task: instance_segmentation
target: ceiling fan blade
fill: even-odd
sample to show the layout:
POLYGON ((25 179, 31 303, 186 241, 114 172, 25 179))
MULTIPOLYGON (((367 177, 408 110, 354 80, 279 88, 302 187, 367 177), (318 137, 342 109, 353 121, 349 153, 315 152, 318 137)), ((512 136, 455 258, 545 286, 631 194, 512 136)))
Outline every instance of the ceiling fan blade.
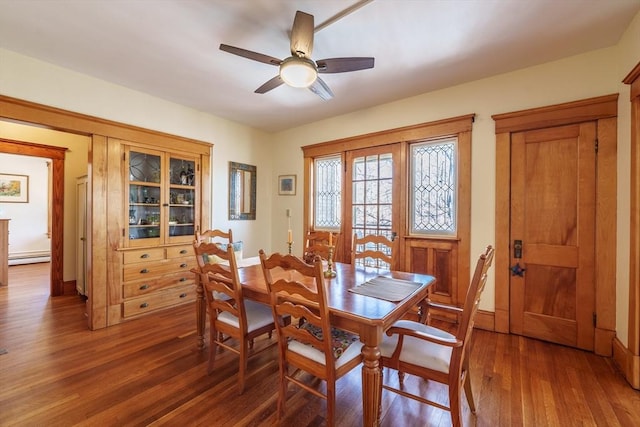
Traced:
POLYGON ((318 76, 316 80, 310 87, 309 85, 309 90, 321 97, 324 100, 330 100, 334 95, 333 93, 326 83, 318 76))
POLYGON ((354 71, 365 69, 369 69, 374 67, 374 57, 347 57, 345 58, 334 58, 324 59, 316 61, 318 73, 338 73, 354 71))
POLYGON ((310 59, 313 48, 314 28, 314 19, 313 15, 308 14, 297 10, 291 32, 291 39, 290 48, 293 56, 303 56, 310 59))
POLYGON ((277 76, 276 76, 265 83, 253 92, 262 94, 267 92, 283 84, 284 82, 280 77, 278 74, 277 76))
POLYGON ((220 44, 220 50, 256 61, 265 63, 270 65, 279 66, 282 61, 283 60, 263 54, 232 46, 224 44, 220 44))

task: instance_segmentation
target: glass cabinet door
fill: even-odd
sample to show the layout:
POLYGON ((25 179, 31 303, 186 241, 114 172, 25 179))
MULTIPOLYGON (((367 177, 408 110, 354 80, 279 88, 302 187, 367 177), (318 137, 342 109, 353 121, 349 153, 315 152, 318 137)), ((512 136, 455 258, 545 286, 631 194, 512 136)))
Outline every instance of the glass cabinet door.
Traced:
POLYGON ((168 161, 169 167, 169 186, 168 204, 169 208, 168 217, 168 232, 167 234, 169 242, 183 241, 186 239, 180 236, 188 236, 188 241, 192 241, 195 230, 194 225, 197 221, 195 208, 197 204, 196 195, 196 186, 197 178, 196 171, 198 166, 195 159, 182 158, 170 153, 168 161))
POLYGON ((199 163, 197 157, 193 157, 129 146, 125 146, 125 186, 128 190, 127 210, 128 214, 128 224, 127 229, 128 247, 151 246, 170 243, 191 243, 199 220, 197 207, 199 202, 197 196, 199 163))
POLYGON ((161 207, 162 199, 162 187, 161 178, 162 158, 161 153, 131 149, 126 157, 128 161, 128 211, 129 215, 128 224, 128 237, 131 244, 135 246, 155 243, 160 241, 162 229, 161 225, 163 220, 161 207))

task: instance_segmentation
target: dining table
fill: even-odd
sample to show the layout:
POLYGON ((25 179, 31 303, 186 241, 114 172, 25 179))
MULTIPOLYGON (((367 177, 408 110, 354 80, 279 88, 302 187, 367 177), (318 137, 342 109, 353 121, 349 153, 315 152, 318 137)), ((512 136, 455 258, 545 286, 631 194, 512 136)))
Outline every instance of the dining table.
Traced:
MULTIPOLYGON (((362 267, 344 263, 333 263, 334 277, 325 277, 331 325, 338 328, 357 334, 362 344, 362 388, 363 426, 378 426, 381 400, 381 389, 382 373, 380 361, 381 354, 379 348, 384 332, 416 306, 424 313, 426 307, 423 307, 436 280, 432 275, 386 270, 369 267, 362 267), (385 295, 384 288, 394 289, 394 285, 400 291, 385 295)), ((261 265, 258 260, 255 264, 245 263, 246 266, 238 268, 239 279, 242 284, 243 297, 270 305, 270 298, 261 265)), ((197 347, 204 350, 204 342, 206 307, 203 287, 200 280, 196 280, 197 292, 196 302, 197 322, 197 347)))

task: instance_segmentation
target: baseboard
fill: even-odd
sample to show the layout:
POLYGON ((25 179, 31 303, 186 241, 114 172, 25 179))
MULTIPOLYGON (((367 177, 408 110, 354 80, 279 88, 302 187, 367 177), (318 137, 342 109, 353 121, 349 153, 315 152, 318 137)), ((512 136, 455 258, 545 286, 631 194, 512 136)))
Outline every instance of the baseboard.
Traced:
POLYGON ((27 251, 25 252, 13 252, 9 254, 8 259, 8 265, 19 265, 36 263, 51 262, 51 256, 50 251, 27 251))
POLYGON ((615 331, 604 329, 599 328, 595 328, 594 345, 594 353, 600 356, 611 357, 612 355, 612 344, 615 337, 615 331))
POLYGON ((613 340, 613 359, 625 378, 633 388, 640 390, 640 356, 634 354, 621 343, 616 336, 613 340))
POLYGON ((482 310, 478 310, 475 317, 475 321, 474 325, 476 328, 491 331, 495 331, 495 314, 496 313, 482 310))
POLYGON ((67 281, 63 282, 63 295, 70 295, 77 294, 76 285, 76 280, 71 280, 73 281, 67 281))

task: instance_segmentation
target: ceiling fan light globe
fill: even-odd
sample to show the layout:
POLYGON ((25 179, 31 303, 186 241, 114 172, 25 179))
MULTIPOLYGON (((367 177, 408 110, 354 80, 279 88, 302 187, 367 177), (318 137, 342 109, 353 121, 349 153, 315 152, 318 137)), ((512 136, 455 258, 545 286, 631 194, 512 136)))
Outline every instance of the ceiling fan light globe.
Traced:
POLYGON ((284 60, 280 65, 280 77, 287 85, 298 88, 305 88, 314 83, 317 78, 317 69, 313 61, 303 58, 290 57, 284 60))

